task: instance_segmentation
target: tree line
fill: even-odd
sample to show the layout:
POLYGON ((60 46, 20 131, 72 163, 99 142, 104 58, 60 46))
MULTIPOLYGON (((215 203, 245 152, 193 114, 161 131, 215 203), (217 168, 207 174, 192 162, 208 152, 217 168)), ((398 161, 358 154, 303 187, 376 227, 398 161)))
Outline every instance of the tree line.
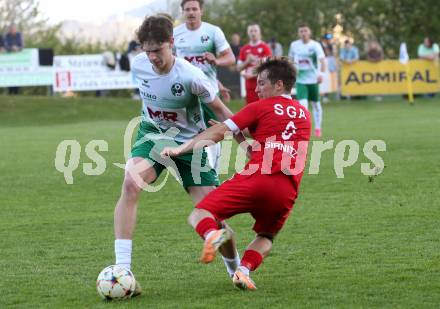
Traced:
MULTIPOLYGON (((440 42, 440 19, 436 17, 440 9, 440 0, 324 0, 207 0, 204 19, 221 27, 227 35, 237 32, 246 40, 246 31, 247 25, 253 22, 260 24, 265 39, 276 38, 287 50, 289 43, 297 37, 296 30, 299 23, 308 23, 317 38, 326 33, 331 33, 333 28, 339 23, 343 28, 343 33, 353 38, 358 47, 362 50, 362 43, 372 39, 377 40, 383 47, 387 57, 396 58, 398 54, 400 43, 406 41, 411 56, 415 58, 418 46, 425 36, 430 36, 436 42, 440 42)), ((107 50, 115 50, 124 51, 127 45, 113 46, 109 43, 95 42, 85 42, 78 38, 61 39, 58 35, 61 25, 49 25, 47 17, 43 16, 39 9, 37 0, 0 0, 0 28, 1 34, 5 32, 10 23, 15 22, 23 32, 27 47, 38 47, 53 48, 56 54, 92 53, 107 50)), ((178 10, 179 0, 173 0, 171 8, 178 10)))
POLYGON ((278 0, 274 1, 266 0, 210 0, 207 5, 205 14, 208 21, 218 25, 228 34, 236 32, 246 39, 246 28, 249 23, 256 22, 261 26, 265 39, 276 38, 286 49, 292 40, 296 39, 297 27, 299 23, 308 23, 317 38, 326 33, 331 33, 338 22, 344 29, 343 33, 353 38, 358 47, 362 50, 363 42, 370 40, 376 40, 383 46, 386 56, 392 58, 398 57, 400 42, 406 42, 411 56, 415 57, 417 53, 417 47, 422 42, 424 37, 429 36, 436 42, 440 42, 440 19, 436 17, 440 11, 440 0, 330 0, 326 1, 318 0, 278 0))

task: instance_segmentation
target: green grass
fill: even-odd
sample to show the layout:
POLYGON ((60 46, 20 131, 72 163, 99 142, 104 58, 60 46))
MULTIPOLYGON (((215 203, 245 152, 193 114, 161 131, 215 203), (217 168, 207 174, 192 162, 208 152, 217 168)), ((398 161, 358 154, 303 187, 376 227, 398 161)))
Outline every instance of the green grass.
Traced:
MULTIPOLYGON (((123 162, 123 134, 129 119, 138 115, 141 104, 130 100, 102 99, 68 99, 0 96, 0 307, 107 308, 118 306, 148 308, 299 308, 310 307, 359 308, 438 308, 440 301, 440 167, 439 160, 440 100, 419 100, 413 107, 400 100, 337 102, 325 105, 324 140, 354 139, 362 145, 369 139, 383 139, 387 145, 387 152, 381 153, 386 165, 385 172, 371 180, 360 173, 360 164, 369 162, 361 152, 357 164, 345 169, 345 178, 337 180, 333 167, 333 151, 323 152, 319 175, 304 175, 299 199, 291 216, 275 242, 273 252, 253 276, 259 290, 253 293, 244 293, 234 289, 220 260, 208 266, 197 263, 202 242, 185 221, 193 205, 183 190, 173 179, 158 193, 142 193, 134 244, 133 270, 144 289, 144 296, 126 302, 106 303, 100 300, 95 291, 95 280, 100 270, 113 262, 113 209, 120 192, 123 171, 112 164, 123 162), (62 174, 55 170, 54 161, 57 145, 64 139, 77 139, 82 147, 80 166, 74 173, 74 185, 67 185, 62 174), (84 153, 85 144, 94 139, 105 139, 110 149, 102 154, 107 163, 106 172, 99 176, 85 176, 81 164, 91 162, 84 153)), ((240 253, 253 237, 250 216, 242 215, 229 221, 237 234, 240 253)), ((235 101, 231 106, 236 111, 242 104, 235 101)))

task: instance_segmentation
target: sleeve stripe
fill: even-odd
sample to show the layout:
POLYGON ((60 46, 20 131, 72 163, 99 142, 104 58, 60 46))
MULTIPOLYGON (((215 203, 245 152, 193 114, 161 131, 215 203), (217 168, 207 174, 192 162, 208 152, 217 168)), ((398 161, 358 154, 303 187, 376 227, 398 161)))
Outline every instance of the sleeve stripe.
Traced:
POLYGON ((239 128, 231 119, 228 119, 224 121, 224 123, 234 134, 238 134, 241 130, 239 128))

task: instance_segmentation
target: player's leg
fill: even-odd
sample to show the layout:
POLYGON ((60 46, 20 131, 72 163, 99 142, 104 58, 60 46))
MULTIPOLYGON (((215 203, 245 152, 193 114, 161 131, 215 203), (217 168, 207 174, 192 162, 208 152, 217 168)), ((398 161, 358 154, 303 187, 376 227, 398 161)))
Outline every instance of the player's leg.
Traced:
POLYGON ((257 202, 251 213, 255 219, 255 223, 253 229, 257 234, 255 238, 249 245, 244 253, 239 267, 234 275, 233 280, 234 285, 241 289, 256 289, 255 283, 250 278, 250 272, 256 270, 271 250, 273 240, 283 226, 291 211, 296 197, 296 189, 292 184, 290 178, 282 173, 271 175, 259 175, 252 184, 255 189, 255 194, 257 202))
POLYGON ((272 242, 275 235, 268 233, 259 233, 256 237, 248 246, 244 253, 239 266, 233 277, 233 281, 234 285, 241 289, 256 290, 256 285, 250 277, 250 271, 255 271, 261 264, 264 258, 268 255, 272 248, 272 242))
POLYGON ((319 88, 319 84, 312 84, 307 86, 309 86, 309 98, 312 103, 313 108, 313 112, 315 131, 315 136, 320 137, 321 137, 322 131, 321 127, 322 123, 323 113, 322 106, 320 100, 319 88))
POLYGON ((296 83, 296 97, 300 104, 308 110, 308 97, 309 99, 308 89, 307 85, 298 83, 296 83))
MULTIPOLYGON (((198 223, 206 218, 210 222, 206 231, 204 230, 199 233, 203 239, 207 240, 207 232, 210 232, 212 227, 213 227, 212 220, 215 222, 216 230, 220 230, 223 229, 227 238, 218 248, 218 249, 222 256, 223 261, 227 269, 229 276, 232 277, 240 262, 240 258, 236 246, 235 236, 231 227, 224 222, 218 222, 211 213, 204 211, 199 211, 195 209, 188 219, 189 224, 193 226, 196 231, 198 223)), ((215 190, 215 187, 202 186, 198 187, 194 186, 187 189, 192 198, 195 205, 199 204, 211 191, 215 190)))
MULTIPOLYGON (((188 221, 204 241, 204 245, 200 261, 206 264, 212 262, 215 258, 216 252, 223 246, 232 244, 230 242, 232 235, 228 229, 222 227, 222 225, 215 217, 212 213, 204 209, 199 209, 195 208, 192 212, 189 217, 188 221)), ((232 277, 239 263, 239 257, 229 259, 235 264, 229 266, 225 263, 228 269, 228 274, 232 277)), ((235 248, 229 248, 230 252, 236 252, 235 248)))
POLYGON ((133 157, 127 162, 124 180, 123 182, 121 195, 116 205, 114 216, 115 246, 116 263, 130 269, 131 265, 132 239, 136 221, 137 205, 140 193, 146 185, 153 182, 157 177, 157 172, 148 161, 141 157, 133 157))
MULTIPOLYGON (((248 212, 251 208, 253 204, 252 197, 246 198, 250 195, 246 192, 251 190, 252 186, 243 186, 243 180, 252 176, 247 176, 235 175, 233 178, 225 182, 215 190, 207 195, 196 207, 188 218, 188 222, 192 225, 195 230, 205 241, 204 248, 201 259, 203 262, 208 263, 214 260, 217 243, 211 246, 214 241, 225 239, 225 243, 231 239, 231 233, 223 226, 222 222, 226 219, 238 213, 248 212)), ((239 262, 235 247, 235 242, 233 239, 229 248, 228 245, 221 249, 223 254, 226 256, 225 250, 229 250, 228 255, 232 258, 231 254, 235 253, 234 261, 229 261, 234 264, 231 270, 237 266, 239 262)))
POLYGON ((131 151, 131 158, 126 165, 125 174, 120 197, 116 205, 114 215, 115 246, 116 264, 121 264, 130 269, 131 265, 132 239, 136 221, 137 205, 140 193, 145 186, 153 182, 165 167, 154 161, 150 155, 156 146, 154 142, 145 138, 146 134, 155 133, 159 133, 144 123, 141 123, 138 132, 136 140, 131 151))

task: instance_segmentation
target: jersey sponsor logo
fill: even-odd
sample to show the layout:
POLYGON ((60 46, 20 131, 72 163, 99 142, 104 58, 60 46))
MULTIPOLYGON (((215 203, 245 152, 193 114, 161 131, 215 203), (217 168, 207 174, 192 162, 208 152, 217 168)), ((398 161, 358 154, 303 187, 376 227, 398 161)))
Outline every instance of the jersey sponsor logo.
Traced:
POLYGON ((178 114, 175 112, 160 110, 153 111, 150 107, 147 107, 148 115, 149 113, 150 118, 156 121, 162 121, 162 120, 166 121, 177 122, 178 120, 178 114))
POLYGON ((147 80, 142 80, 142 86, 147 87, 145 88, 150 88, 149 81, 147 80))
POLYGON ((151 106, 145 106, 145 116, 147 116, 160 127, 164 129, 171 127, 175 127, 183 129, 189 128, 191 124, 188 123, 188 117, 186 108, 170 109, 163 109, 157 106, 151 106))
POLYGON ((293 158, 297 155, 297 151, 292 145, 284 144, 279 142, 267 141, 264 148, 267 149, 275 149, 280 150, 286 153, 291 157, 293 158))
POLYGON ((152 101, 156 101, 157 100, 157 96, 153 94, 151 94, 142 90, 140 90, 140 94, 142 97, 144 99, 152 101))
POLYGON ((191 63, 204 64, 205 64, 206 61, 204 56, 185 56, 184 59, 191 63))
POLYGON ((171 88, 171 91, 174 96, 179 97, 183 96, 185 93, 185 91, 183 85, 179 83, 174 83, 171 88))
POLYGON ((201 42, 204 43, 208 42, 210 38, 208 35, 202 35, 201 38, 201 42))

